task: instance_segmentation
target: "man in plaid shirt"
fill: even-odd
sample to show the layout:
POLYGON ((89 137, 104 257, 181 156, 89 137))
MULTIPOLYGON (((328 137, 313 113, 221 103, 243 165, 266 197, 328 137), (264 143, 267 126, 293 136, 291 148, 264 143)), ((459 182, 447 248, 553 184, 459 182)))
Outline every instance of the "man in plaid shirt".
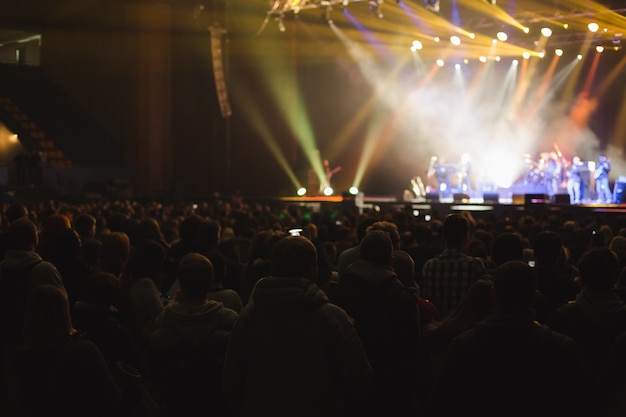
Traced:
POLYGON ((424 286, 421 290, 422 296, 432 302, 440 312, 442 317, 448 315, 458 304, 466 290, 476 281, 485 275, 486 269, 482 261, 478 258, 465 255, 464 250, 469 240, 469 221, 460 214, 453 213, 447 216, 443 225, 443 236, 447 246, 441 254, 427 261, 423 268, 423 280, 424 286))

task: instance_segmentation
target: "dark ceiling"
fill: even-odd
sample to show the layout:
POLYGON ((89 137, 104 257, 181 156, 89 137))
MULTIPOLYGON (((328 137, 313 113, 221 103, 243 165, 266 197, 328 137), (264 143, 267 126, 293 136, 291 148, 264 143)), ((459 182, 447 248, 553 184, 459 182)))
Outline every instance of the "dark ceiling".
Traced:
MULTIPOLYGON (((146 5, 162 3, 169 3, 176 12, 196 17, 201 14, 209 15, 208 20, 226 22, 232 36, 242 36, 253 35, 262 28, 264 19, 273 5, 279 5, 281 10, 288 0, 107 0, 56 0, 52 2, 48 0, 20 0, 4 6, 0 18, 0 42, 12 41, 35 34, 45 27, 82 24, 87 26, 102 18, 102 14, 94 11, 132 3, 146 5), (221 14, 216 19, 215 12, 221 14)), ((626 29, 626 4, 621 0, 601 0, 597 2, 584 2, 573 0, 496 0, 498 8, 503 10, 520 22, 527 24, 546 22, 556 23, 576 19, 592 19, 604 10, 610 10, 622 15, 621 27, 626 29)), ((457 13, 464 29, 475 31, 482 31, 503 24, 491 15, 483 13, 484 8, 476 8, 472 3, 488 3, 489 0, 440 0, 441 8, 439 15, 450 21, 454 21, 453 14, 457 13)), ((390 30, 401 30, 400 23, 397 19, 398 4, 402 2, 414 10, 423 8, 424 4, 422 0, 389 0, 385 3, 381 0, 385 13, 384 19, 390 30)), ((303 17, 315 15, 318 21, 320 13, 312 9, 318 8, 323 12, 324 5, 329 3, 335 5, 332 17, 336 19, 340 13, 337 0, 298 0, 307 7, 300 13, 303 17)), ((580 34, 575 29, 568 33, 556 35, 552 42, 579 42, 580 34)), ((358 12, 367 9, 368 0, 349 0, 348 8, 358 12)), ((277 14, 271 16, 268 26, 273 25, 277 14)), ((293 12, 284 14, 286 20, 293 18, 293 12)), ((610 28, 611 32, 615 32, 617 28, 610 28)), ((108 17, 109 21, 116 17, 108 17)))

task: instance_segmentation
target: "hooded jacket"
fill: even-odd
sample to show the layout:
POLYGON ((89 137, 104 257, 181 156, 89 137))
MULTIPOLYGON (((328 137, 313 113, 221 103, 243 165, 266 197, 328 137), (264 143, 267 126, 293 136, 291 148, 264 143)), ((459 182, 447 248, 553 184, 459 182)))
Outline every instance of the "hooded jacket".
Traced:
POLYGON ((222 303, 209 300, 206 304, 192 306, 182 303, 172 302, 166 306, 155 321, 155 329, 150 336, 150 347, 154 349, 165 350, 204 349, 219 346, 225 346, 237 315, 233 310, 225 308, 222 303))
POLYGON ((397 416, 415 416, 419 376, 418 359, 420 328, 419 314, 416 296, 399 281, 394 271, 390 268, 372 263, 361 258, 351 264, 335 285, 329 288, 328 292, 330 301, 342 307, 354 319, 356 328, 374 372, 375 376, 371 391, 364 400, 353 405, 360 413, 385 414, 397 416))
MULTIPOLYGON (((395 379, 406 373, 416 372, 412 359, 417 356, 420 328, 416 296, 400 282, 392 269, 360 259, 352 264, 340 278, 337 284, 328 290, 330 301, 342 307, 355 321, 355 325, 374 369, 380 377, 395 379)), ((387 382, 401 382, 396 380, 387 382)))
POLYGON ((590 394, 589 375, 574 340, 534 321, 531 315, 496 313, 452 341, 444 368, 437 381, 431 401, 432 416, 470 415, 493 416, 540 416, 544 417, 602 415, 589 412, 587 408, 590 394))
POLYGON ((26 270, 30 268, 27 279, 28 281, 28 289, 31 290, 35 287, 42 284, 50 284, 65 290, 62 277, 55 265, 43 259, 37 252, 22 250, 8 250, 5 255, 2 261, 2 267, 17 272, 26 270))
POLYGON ((325 293, 309 280, 302 278, 286 278, 268 277, 260 280, 255 287, 250 300, 239 315, 228 345, 224 371, 224 384, 226 395, 234 415, 243 416, 342 416, 345 397, 365 392, 371 380, 372 371, 352 322, 342 309, 329 303, 325 293))

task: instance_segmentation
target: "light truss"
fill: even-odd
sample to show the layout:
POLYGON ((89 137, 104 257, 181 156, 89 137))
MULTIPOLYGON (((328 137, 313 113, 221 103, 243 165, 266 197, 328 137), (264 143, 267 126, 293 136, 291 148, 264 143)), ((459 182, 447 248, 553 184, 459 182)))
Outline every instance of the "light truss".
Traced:
MULTIPOLYGON (((271 20, 275 20, 281 32, 286 30, 283 19, 288 16, 293 16, 305 11, 316 9, 322 11, 324 19, 331 23, 330 12, 335 9, 344 9, 352 3, 367 3, 370 10, 376 17, 383 18, 382 7, 384 0, 271 0, 264 20, 256 35, 260 34, 271 20)), ((555 22, 564 23, 587 18, 591 21, 598 16, 598 12, 583 9, 565 10, 560 10, 546 6, 543 10, 527 11, 520 11, 513 16, 516 21, 527 27, 544 23, 552 26, 555 22)), ((581 30, 559 30, 552 35, 550 42, 552 46, 563 46, 582 43, 585 39, 589 40, 589 33, 581 30)), ((485 15, 464 20, 463 26, 473 31, 488 31, 502 26, 502 22, 497 20, 492 16, 485 15)), ((593 35, 593 41, 598 43, 614 41, 618 35, 620 41, 622 33, 607 33, 599 32, 593 35)), ((612 8, 600 13, 609 13, 626 14, 626 7, 612 8)), ((425 8, 432 11, 435 3, 438 7, 439 0, 423 0, 425 8)), ((395 0, 396 4, 401 0, 395 0)))
POLYGON ((329 14, 335 7, 344 8, 353 3, 361 3, 365 2, 369 4, 370 10, 382 19, 382 5, 385 0, 274 0, 271 4, 261 28, 258 30, 257 35, 263 31, 271 19, 277 20, 280 31, 284 31, 283 19, 288 15, 296 15, 303 11, 314 9, 318 9, 325 12, 325 17, 328 21, 330 18, 329 14))
MULTIPOLYGON (((517 13, 514 17, 517 22, 527 27, 545 24, 547 26, 554 26, 555 22, 560 24, 564 24, 585 18, 592 21, 603 13, 609 13, 626 14, 626 8, 614 8, 600 13, 587 10, 571 10, 567 12, 555 10, 533 11, 524 11, 517 13)), ((564 29, 553 33, 550 39, 551 46, 563 46, 579 44, 585 41, 591 41, 596 43, 609 42, 616 39, 621 39, 622 35, 619 31, 614 33, 600 31, 590 36, 587 30, 564 29)), ((502 23, 489 16, 484 16, 464 22, 464 26, 470 27, 472 30, 485 32, 502 27, 502 23)))

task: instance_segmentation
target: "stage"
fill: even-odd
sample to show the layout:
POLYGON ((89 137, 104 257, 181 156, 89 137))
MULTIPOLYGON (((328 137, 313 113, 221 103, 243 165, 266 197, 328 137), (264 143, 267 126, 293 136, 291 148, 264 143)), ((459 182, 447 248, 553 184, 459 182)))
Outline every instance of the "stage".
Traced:
POLYGON ((569 219, 574 219, 584 222, 594 217, 619 216, 626 215, 626 203, 617 203, 603 204, 592 201, 588 201, 581 204, 570 204, 569 195, 565 194, 557 194, 550 198, 547 194, 533 193, 503 195, 496 193, 487 193, 481 196, 470 197, 464 194, 456 194, 450 198, 438 198, 438 196, 430 196, 405 199, 406 195, 396 196, 370 195, 359 193, 358 195, 326 196, 287 196, 279 198, 280 203, 287 206, 294 205, 312 212, 338 212, 347 211, 360 214, 372 211, 383 213, 394 211, 405 211, 415 217, 424 218, 428 220, 436 217, 441 218, 450 213, 464 211, 471 212, 475 218, 486 217, 499 218, 503 216, 509 216, 518 218, 526 214, 531 214, 537 217, 551 213, 560 214, 569 219))

